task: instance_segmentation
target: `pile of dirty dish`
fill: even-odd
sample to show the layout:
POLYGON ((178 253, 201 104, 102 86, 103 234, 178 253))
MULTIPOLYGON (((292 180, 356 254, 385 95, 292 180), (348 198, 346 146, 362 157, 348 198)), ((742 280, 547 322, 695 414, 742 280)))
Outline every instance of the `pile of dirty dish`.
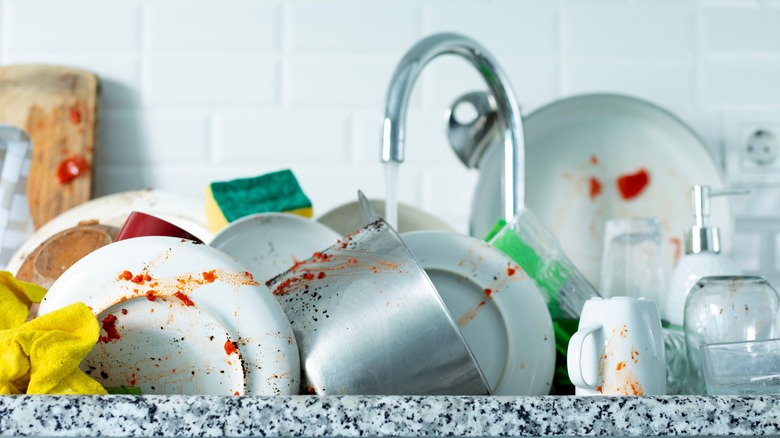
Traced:
MULTIPOLYGON (((365 197, 312 220, 309 199, 287 205, 274 200, 275 210, 243 214, 230 206, 233 191, 211 184, 205 209, 202 201, 153 190, 121 193, 92 200, 60 215, 36 231, 12 257, 7 269, 22 280, 49 288, 35 315, 39 318, 77 302, 85 303, 100 323, 99 339, 80 364, 80 369, 106 389, 144 394, 284 395, 306 394, 548 395, 552 384, 555 358, 555 335, 543 293, 512 259, 489 243, 447 230, 443 221, 402 205, 403 234, 388 225, 365 197)), ((262 177, 292 177, 284 171, 262 177)), ((301 194, 293 175, 291 184, 301 194)))

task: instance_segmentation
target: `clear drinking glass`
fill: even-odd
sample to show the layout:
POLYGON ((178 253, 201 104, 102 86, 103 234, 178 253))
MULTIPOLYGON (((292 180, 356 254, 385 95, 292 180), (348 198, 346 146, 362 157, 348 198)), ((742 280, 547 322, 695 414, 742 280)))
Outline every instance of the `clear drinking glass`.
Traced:
POLYGON ((605 224, 603 257, 602 255, 601 290, 604 297, 625 296, 650 299, 656 302, 659 308, 663 308, 662 301, 666 283, 662 242, 662 229, 658 218, 650 217, 630 217, 608 219, 605 224))
POLYGON ((691 290, 686 301, 684 325, 692 387, 695 393, 704 393, 704 383, 700 348, 704 345, 716 343, 764 340, 778 337, 777 313, 780 306, 780 296, 765 278, 756 276, 717 276, 701 278, 691 290))
POLYGON ((708 395, 755 395, 780 394, 780 338, 761 341, 752 341, 703 345, 701 349, 702 363, 702 369, 708 395))

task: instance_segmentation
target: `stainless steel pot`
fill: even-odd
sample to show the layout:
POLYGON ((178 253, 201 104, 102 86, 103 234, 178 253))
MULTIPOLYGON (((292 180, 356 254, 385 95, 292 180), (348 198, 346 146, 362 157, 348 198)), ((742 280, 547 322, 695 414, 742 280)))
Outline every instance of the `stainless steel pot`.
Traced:
POLYGON ((491 391, 466 343, 430 280, 395 231, 379 218, 340 242, 307 260, 295 264, 291 269, 267 282, 290 320, 299 346, 305 378, 304 392, 323 394, 486 395, 491 391))

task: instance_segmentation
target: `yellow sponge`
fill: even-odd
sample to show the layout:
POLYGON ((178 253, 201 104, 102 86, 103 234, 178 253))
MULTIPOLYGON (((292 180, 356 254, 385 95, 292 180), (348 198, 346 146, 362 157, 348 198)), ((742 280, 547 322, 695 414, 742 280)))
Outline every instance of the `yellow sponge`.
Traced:
POLYGON ((211 183, 206 190, 206 213, 209 230, 215 233, 232 221, 251 214, 265 212, 285 212, 297 214, 306 217, 312 217, 313 213, 311 201, 303 192, 291 170, 287 169, 255 177, 235 179, 228 181, 211 183))

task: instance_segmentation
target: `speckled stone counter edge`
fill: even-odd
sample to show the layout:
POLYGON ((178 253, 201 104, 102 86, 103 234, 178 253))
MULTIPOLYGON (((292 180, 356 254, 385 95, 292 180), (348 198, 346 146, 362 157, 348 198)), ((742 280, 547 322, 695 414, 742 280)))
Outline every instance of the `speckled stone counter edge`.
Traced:
POLYGON ((0 435, 9 436, 340 436, 487 436, 611 435, 632 436, 680 435, 780 435, 780 397, 629 397, 623 398, 587 397, 502 397, 312 396, 273 397, 162 396, 1 396, 0 401, 0 435))

